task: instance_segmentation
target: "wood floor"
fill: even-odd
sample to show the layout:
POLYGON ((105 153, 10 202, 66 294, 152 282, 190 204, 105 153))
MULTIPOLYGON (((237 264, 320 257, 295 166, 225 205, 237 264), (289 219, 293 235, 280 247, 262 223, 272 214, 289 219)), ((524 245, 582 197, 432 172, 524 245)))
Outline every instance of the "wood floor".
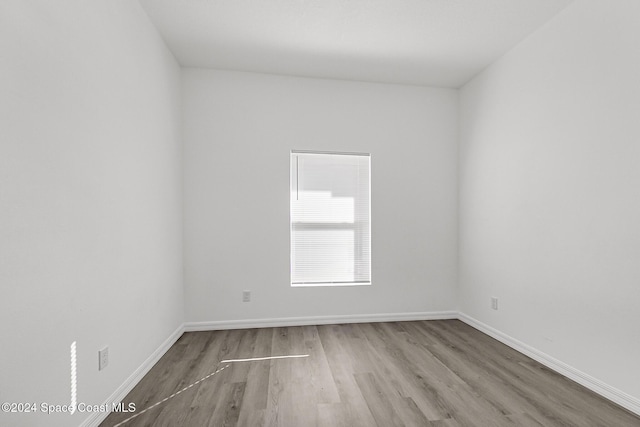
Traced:
POLYGON ((287 427, 334 426, 424 426, 445 427, 468 426, 640 426, 640 418, 600 397, 590 391, 457 320, 311 326, 185 333, 122 402, 136 404, 136 411, 131 413, 112 413, 100 426, 115 426, 131 416, 135 417, 120 425, 124 427, 147 426, 283 426, 287 427), (293 355, 309 355, 305 357, 220 363, 224 360, 293 355), (146 410, 167 397, 166 401, 146 410))

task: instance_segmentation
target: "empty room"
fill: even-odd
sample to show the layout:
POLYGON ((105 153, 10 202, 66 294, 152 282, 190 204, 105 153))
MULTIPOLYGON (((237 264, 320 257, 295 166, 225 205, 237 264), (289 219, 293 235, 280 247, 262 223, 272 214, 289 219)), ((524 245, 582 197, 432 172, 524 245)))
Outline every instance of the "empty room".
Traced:
POLYGON ((640 426, 640 1, 631 0, 1 0, 0 9, 0 427, 259 426, 640 426))

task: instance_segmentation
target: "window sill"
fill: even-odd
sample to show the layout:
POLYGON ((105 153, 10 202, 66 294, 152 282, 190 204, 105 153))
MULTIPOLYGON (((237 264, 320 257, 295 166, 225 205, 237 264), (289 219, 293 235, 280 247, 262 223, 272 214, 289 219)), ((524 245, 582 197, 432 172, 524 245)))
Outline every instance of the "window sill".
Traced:
POLYGON ((315 283, 291 283, 291 287, 342 287, 365 286, 370 286, 372 282, 337 282, 315 283))

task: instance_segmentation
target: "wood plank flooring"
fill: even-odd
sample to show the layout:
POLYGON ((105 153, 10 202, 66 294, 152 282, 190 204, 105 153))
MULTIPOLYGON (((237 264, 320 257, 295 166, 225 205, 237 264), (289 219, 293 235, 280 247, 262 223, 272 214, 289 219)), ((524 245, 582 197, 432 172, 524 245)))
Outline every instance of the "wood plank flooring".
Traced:
POLYGON ((133 415, 121 427, 157 426, 275 426, 378 427, 409 426, 455 427, 466 426, 640 426, 640 418, 465 324, 456 320, 309 326, 185 333, 122 402, 137 404, 134 413, 112 413, 100 426, 114 427, 133 415), (227 359, 239 359, 307 354, 307 357, 220 363, 227 359), (174 394, 179 393, 151 409, 144 410, 174 394))

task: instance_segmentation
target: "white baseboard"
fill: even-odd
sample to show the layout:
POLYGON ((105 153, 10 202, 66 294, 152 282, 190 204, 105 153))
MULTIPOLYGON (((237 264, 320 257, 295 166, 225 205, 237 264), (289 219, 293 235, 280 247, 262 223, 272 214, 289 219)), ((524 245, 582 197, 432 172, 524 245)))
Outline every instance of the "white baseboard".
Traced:
POLYGON ((312 325, 355 323, 384 322, 426 320, 458 319, 458 313, 454 311, 442 311, 440 312, 385 313, 380 314, 345 315, 278 318, 256 319, 221 321, 191 322, 185 323, 185 332, 215 330, 278 327, 312 325))
POLYGON ((640 415, 640 400, 619 390, 544 353, 463 313, 459 313, 458 319, 490 336, 523 354, 535 360, 549 368, 574 381, 609 400, 634 413, 640 415))
MULTIPOLYGON (((126 396, 178 339, 184 332, 214 330, 256 328, 294 326, 352 323, 384 322, 405 321, 458 319, 572 380, 634 413, 640 415, 640 400, 623 392, 548 355, 479 321, 463 313, 452 311, 434 312, 392 313, 357 315, 319 316, 221 321, 195 322, 188 322, 176 329, 160 346, 104 403, 108 406, 122 401, 126 396)), ((97 427, 109 414, 97 412, 91 414, 79 427, 97 427)))
MULTIPOLYGON (((126 396, 139 382, 159 360, 180 337, 184 331, 184 325, 180 325, 140 366, 125 381, 104 403, 108 407, 121 402, 126 396)), ((107 418, 109 412, 93 412, 79 427, 96 427, 107 418)))

